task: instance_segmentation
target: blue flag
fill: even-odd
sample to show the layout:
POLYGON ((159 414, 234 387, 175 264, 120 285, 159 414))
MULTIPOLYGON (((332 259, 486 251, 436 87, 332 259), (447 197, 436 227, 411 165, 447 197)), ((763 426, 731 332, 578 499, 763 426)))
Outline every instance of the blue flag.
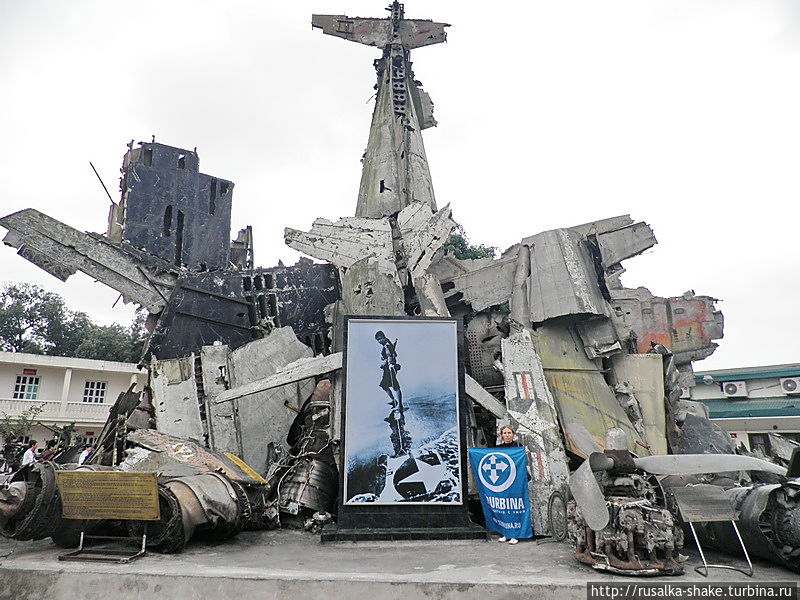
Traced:
POLYGON ((487 530, 497 532, 508 538, 531 538, 532 534, 530 499, 528 490, 527 459, 524 447, 504 447, 502 448, 469 448, 469 457, 481 499, 487 530))

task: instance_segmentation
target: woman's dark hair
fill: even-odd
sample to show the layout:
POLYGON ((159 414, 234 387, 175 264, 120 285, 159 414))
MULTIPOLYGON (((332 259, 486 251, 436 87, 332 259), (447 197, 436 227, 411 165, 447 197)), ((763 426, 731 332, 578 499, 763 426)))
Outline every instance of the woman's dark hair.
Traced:
POLYGON ((375 337, 376 340, 386 339, 386 338, 385 334, 381 331, 380 330, 376 332, 375 337))

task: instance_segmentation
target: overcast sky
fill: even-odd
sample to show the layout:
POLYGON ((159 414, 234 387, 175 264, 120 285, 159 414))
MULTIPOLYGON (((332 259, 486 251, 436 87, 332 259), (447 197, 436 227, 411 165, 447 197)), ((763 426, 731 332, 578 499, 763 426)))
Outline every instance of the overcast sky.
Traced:
MULTIPOLYGON (((623 283, 669 297, 690 289, 719 298, 726 320, 725 337, 715 355, 694 365, 696 370, 800 361, 800 223, 798 167, 800 156, 800 3, 793 0, 539 1, 488 3, 459 0, 407 1, 406 16, 450 22, 448 43, 413 51, 414 72, 434 100, 439 127, 424 131, 424 139, 439 206, 449 203, 472 241, 504 248, 533 233, 627 213, 652 225, 660 244, 642 256, 627 261, 623 283)), ((59 0, 0 0, 0 214, 33 207, 81 230, 105 232, 109 202, 88 164, 92 161, 117 199, 121 159, 131 138, 199 150, 201 172, 235 181, 232 228, 254 225, 256 264, 293 263, 299 255, 282 243, 285 225, 307 230, 315 217, 336 218, 353 215, 371 113, 376 49, 324 35, 310 26, 311 13, 383 17, 388 0, 295 0, 291 2, 59 0)), ((64 284, 1 247, 2 280, 35 282, 63 295, 70 306, 104 322, 129 322, 133 308, 113 305, 117 293, 79 273, 64 284)))

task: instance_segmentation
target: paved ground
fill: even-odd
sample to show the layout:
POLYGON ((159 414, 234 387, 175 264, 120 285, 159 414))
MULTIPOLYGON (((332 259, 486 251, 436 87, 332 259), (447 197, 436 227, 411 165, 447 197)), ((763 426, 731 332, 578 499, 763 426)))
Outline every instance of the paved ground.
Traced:
MULTIPOLYGON (((551 598, 585 599, 587 581, 642 581, 599 573, 573 559, 568 544, 523 542, 516 546, 489 541, 320 543, 317 536, 298 531, 244 532, 233 540, 214 544, 194 543, 179 555, 151 554, 127 566, 96 563, 59 562, 56 555, 62 551, 47 540, 35 542, 0 541, 0 599, 27 600, 112 598, 123 600, 134 599, 251 598, 377 599, 412 600, 422 598, 473 600, 551 598)), ((769 563, 756 562, 756 581, 798 581, 798 575, 769 563)), ((691 548, 685 576, 658 580, 671 581, 706 581, 692 569, 700 560, 691 548)), ((738 572, 712 570, 710 580, 753 581, 738 572)), ((709 560, 740 564, 738 560, 711 554, 709 560)))

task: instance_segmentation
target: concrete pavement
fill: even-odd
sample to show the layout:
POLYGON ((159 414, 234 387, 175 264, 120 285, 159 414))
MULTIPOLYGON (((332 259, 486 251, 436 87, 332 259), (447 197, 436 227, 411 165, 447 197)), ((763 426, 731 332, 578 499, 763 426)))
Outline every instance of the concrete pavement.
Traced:
MULTIPOLYGON (((218 543, 192 543, 179 555, 152 554, 127 565, 57 561, 60 550, 48 540, 33 542, 0 541, 0 600, 152 599, 176 600, 218 598, 364 599, 415 600, 419 598, 435 598, 443 600, 542 599, 586 599, 586 582, 633 581, 600 573, 574 560, 568 544, 523 541, 515 547, 493 541, 372 542, 321 544, 318 537, 301 531, 289 531, 243 532, 235 539, 218 543)), ((755 581, 798 581, 798 575, 769 563, 756 562, 755 581)), ((691 556, 684 576, 656 579, 660 581, 706 581, 692 569, 700 562, 694 548, 683 550, 691 556)), ((740 573, 712 569, 710 580, 753 581, 740 573)), ((709 553, 709 561, 742 564, 740 560, 709 553)))

